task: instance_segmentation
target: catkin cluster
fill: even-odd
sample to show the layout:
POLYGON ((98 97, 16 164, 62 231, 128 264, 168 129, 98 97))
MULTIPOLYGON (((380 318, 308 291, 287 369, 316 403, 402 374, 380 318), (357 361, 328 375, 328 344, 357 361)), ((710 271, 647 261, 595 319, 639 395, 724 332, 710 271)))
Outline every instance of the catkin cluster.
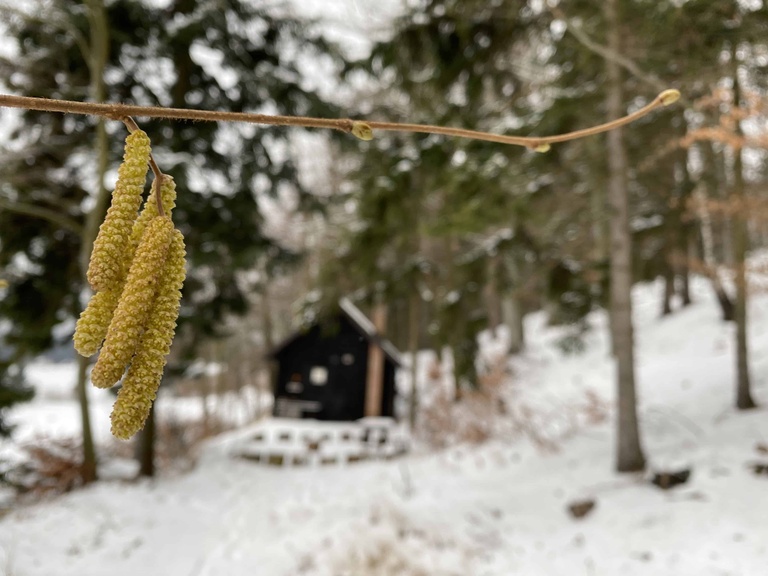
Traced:
POLYGON ((110 388, 123 379, 111 416, 113 435, 121 439, 129 438, 142 428, 147 418, 158 389, 175 330, 182 287, 185 277, 185 248, 182 234, 174 228, 170 215, 176 199, 175 183, 171 177, 165 175, 156 179, 150 194, 139 214, 150 155, 149 140, 143 131, 137 130, 127 137, 123 163, 120 167, 111 205, 94 244, 88 271, 88 279, 95 293, 78 321, 74 336, 76 350, 83 356, 90 356, 102 348, 91 374, 92 383, 99 388, 110 388), (160 216, 157 199, 159 193, 165 215, 160 216))

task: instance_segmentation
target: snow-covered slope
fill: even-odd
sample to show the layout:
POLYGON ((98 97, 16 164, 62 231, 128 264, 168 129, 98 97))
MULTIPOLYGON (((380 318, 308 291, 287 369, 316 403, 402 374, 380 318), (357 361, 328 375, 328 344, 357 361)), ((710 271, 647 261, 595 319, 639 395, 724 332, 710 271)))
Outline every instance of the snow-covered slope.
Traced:
MULTIPOLYGON (((183 476, 130 484, 105 482, 54 501, 20 509, 0 520, 0 574, 20 576, 51 575, 169 576, 240 575, 392 576, 621 575, 758 575, 768 573, 768 476, 753 476, 746 463, 761 458, 754 446, 768 441, 768 418, 764 409, 739 414, 731 408, 734 395, 732 327, 722 324, 706 283, 695 283, 695 305, 664 319, 658 319, 660 285, 639 286, 634 294, 643 441, 652 469, 692 466, 691 481, 667 492, 648 484, 646 476, 613 474, 613 411, 604 423, 570 422, 566 416, 587 390, 608 403, 613 398, 612 365, 608 358, 605 316, 594 314, 585 354, 564 357, 556 345, 561 330, 546 327, 540 314, 529 317, 529 351, 514 361, 513 374, 505 392, 514 406, 524 405, 557 442, 558 451, 542 451, 523 437, 501 437, 479 446, 459 446, 437 453, 338 467, 274 469, 227 457, 226 440, 214 441, 195 471, 183 476), (566 512, 567 503, 580 498, 596 498, 596 509, 582 520, 573 520, 566 512)), ((757 400, 768 405, 768 295, 755 294, 750 308, 752 376, 757 400)))

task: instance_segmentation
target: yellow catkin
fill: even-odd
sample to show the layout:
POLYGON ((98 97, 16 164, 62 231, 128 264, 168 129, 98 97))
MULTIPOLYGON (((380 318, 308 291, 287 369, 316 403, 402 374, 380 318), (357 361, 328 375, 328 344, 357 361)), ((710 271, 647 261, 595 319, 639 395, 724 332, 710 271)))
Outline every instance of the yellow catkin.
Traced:
POLYGON ((76 326, 74 337, 74 345, 77 352, 83 356, 88 357, 96 353, 104 340, 120 296, 120 289, 95 293, 81 314, 76 326))
POLYGON ((111 205, 95 241, 86 277, 95 291, 117 290, 124 277, 125 251, 129 241, 134 222, 136 220, 145 184, 150 152, 150 140, 143 131, 137 130, 127 136, 124 153, 124 160, 119 168, 117 181, 112 197, 111 205))
POLYGON ((185 248, 182 234, 176 229, 172 240, 167 259, 165 270, 160 279, 154 307, 139 346, 124 379, 111 415, 112 434, 119 439, 128 439, 142 428, 148 416, 159 387, 163 371, 173 338, 179 310, 180 293, 185 277, 185 248))
MULTIPOLYGON (((158 212, 155 187, 153 185, 152 190, 132 228, 131 239, 132 252, 134 252, 138 246, 148 223, 153 219, 158 216, 158 212)), ((167 175, 163 175, 161 187, 161 198, 165 214, 170 217, 176 201, 176 186, 172 177, 167 175)), ((130 253, 131 260, 134 253, 130 253)))
MULTIPOLYGON (((95 293, 91 300, 78 321, 74 337, 76 350, 83 356, 91 356, 97 352, 105 337, 124 285, 124 281, 119 283, 116 289, 95 293)), ((130 242, 131 249, 124 252, 123 274, 127 274, 139 243, 148 223, 158 215, 155 191, 154 187, 133 227, 130 242)), ((166 213, 169 217, 171 210, 175 207, 176 193, 175 183, 171 176, 164 176, 161 188, 161 196, 166 213)))
POLYGON ((164 269, 169 247, 174 230, 172 220, 166 216, 153 219, 147 227, 132 263, 118 304, 108 330, 99 358, 91 374, 91 381, 95 386, 103 388, 111 387, 119 381, 136 350, 154 304, 159 279, 164 269))

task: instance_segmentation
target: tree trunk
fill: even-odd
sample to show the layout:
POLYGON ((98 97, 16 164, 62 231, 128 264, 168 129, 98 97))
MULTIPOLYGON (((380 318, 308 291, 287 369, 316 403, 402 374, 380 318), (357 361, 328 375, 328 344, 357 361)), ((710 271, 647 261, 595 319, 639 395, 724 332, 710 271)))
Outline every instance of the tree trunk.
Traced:
POLYGON ((672 310, 671 302, 675 291, 675 282, 674 271, 669 261, 664 262, 664 291, 661 315, 664 316, 671 314, 672 310))
MULTIPOLYGON (((87 284, 86 275, 92 247, 107 208, 109 193, 104 184, 108 161, 108 142, 104 119, 98 119, 96 127, 95 153, 97 158, 95 203, 86 219, 80 247, 79 261, 83 285, 87 284)), ((106 99, 103 77, 109 54, 109 32, 104 5, 101 0, 88 0, 87 6, 90 34, 89 52, 82 55, 89 65, 90 79, 90 97, 95 102, 102 102, 106 99)), ((87 484, 98 479, 96 455, 91 426, 86 386, 88 382, 87 373, 89 359, 79 357, 77 380, 77 394, 80 405, 82 436, 83 442, 82 481, 87 484)))
MULTIPOLYGON (((267 353, 271 354, 275 347, 275 332, 271 306, 272 304, 269 282, 265 282, 262 290, 261 299, 261 308, 262 332, 267 353)), ((269 357, 266 362, 266 370, 268 381, 269 391, 274 394, 277 390, 277 381, 278 375, 277 364, 275 360, 269 357)), ((257 386, 257 396, 261 396, 261 386, 257 386)))
POLYGON ((716 270, 714 270, 709 276, 710 281, 721 309, 722 320, 727 322, 735 320, 735 304, 726 291, 722 283, 716 270))
POLYGON ((523 349, 525 344, 524 329, 524 316, 521 303, 520 298, 513 290, 502 300, 502 311, 505 325, 508 327, 509 335, 509 339, 508 354, 514 354, 520 353, 523 349))
POLYGON ((139 476, 152 477, 155 475, 155 441, 156 433, 155 410, 155 404, 153 403, 144 427, 136 439, 135 452, 135 457, 139 464, 139 476))
POLYGON ((409 317, 408 344, 411 361, 410 366, 411 390, 409 413, 409 422, 411 431, 415 431, 418 418, 419 401, 418 380, 418 359, 420 327, 421 298, 418 292, 418 288, 414 287, 409 298, 409 317))
POLYGON ((692 304, 690 276, 690 265, 694 253, 693 249, 693 243, 691 242, 692 230, 690 223, 684 222, 681 227, 680 248, 682 259, 679 271, 680 285, 679 289, 681 300, 681 305, 685 307, 692 304))
POLYGON ((488 322, 488 328, 495 338, 497 335, 497 329, 501 322, 501 302, 499 286, 499 276, 500 258, 498 254, 494 254, 488 260, 488 281, 484 288, 485 303, 488 322))
MULTIPOLYGON (((678 276, 680 280, 679 290, 683 307, 688 306, 692 303, 690 286, 691 238, 695 223, 693 219, 685 214, 694 188, 688 167, 688 149, 682 147, 678 152, 679 156, 678 163, 681 178, 679 200, 675 209, 678 226, 677 249, 679 256, 679 261, 675 263, 678 276)), ((685 137, 686 127, 682 123, 681 137, 685 137)))
POLYGON ((715 237, 711 215, 707 203, 707 194, 713 198, 718 185, 717 173, 714 165, 716 160, 711 143, 705 143, 702 147, 702 154, 704 158, 704 164, 710 168, 704 173, 707 192, 699 186, 693 193, 696 200, 698 218, 700 223, 704 268, 706 274, 711 284, 721 308, 722 317, 723 321, 734 321, 734 306, 732 300, 726 291, 719 276, 715 254, 715 237))
MULTIPOLYGON (((627 162, 622 129, 616 129, 607 133, 608 185, 608 198, 610 213, 611 312, 617 372, 617 452, 616 469, 620 472, 638 471, 644 468, 645 462, 639 434, 636 402, 631 294, 632 284, 631 253, 631 235, 629 225, 629 209, 627 177, 627 162)), ((623 93, 621 69, 615 61, 609 59, 606 63, 608 80, 607 107, 608 119, 612 120, 621 116, 623 111, 623 93)), ((609 50, 616 55, 621 53, 621 30, 618 9, 619 0, 607 0, 605 6, 609 50)))
MULTIPOLYGON (((738 409, 749 409, 757 406, 751 396, 748 357, 747 326, 747 281, 745 269, 748 246, 747 214, 743 209, 736 212, 731 222, 733 255, 735 274, 734 278, 736 294, 735 301, 736 347, 737 390, 736 405, 738 409)), ((733 182, 731 200, 739 206, 744 206, 745 195, 743 169, 742 150, 740 145, 734 149, 733 182)), ((733 67, 734 99, 734 106, 740 106, 741 98, 736 47, 734 46, 731 51, 733 67)), ((736 121, 736 135, 742 136, 740 121, 736 121)))
POLYGON ((82 481, 86 484, 96 481, 98 479, 96 455, 95 450, 90 422, 89 406, 87 394, 88 375, 87 371, 90 363, 89 359, 84 357, 78 356, 78 361, 77 382, 76 387, 80 410, 82 434, 82 454, 81 475, 82 481))
MULTIPOLYGON (((711 153, 714 176, 714 181, 717 185, 714 191, 718 192, 717 199, 727 203, 730 197, 728 189, 728 182, 726 162, 723 150, 714 148, 714 143, 710 143, 709 150, 711 153)), ((718 230, 720 258, 719 261, 730 267, 734 266, 733 256, 734 250, 732 243, 733 236, 732 225, 733 216, 726 212, 722 216, 718 230)))
POLYGON ((200 395, 201 404, 202 426, 203 432, 202 430, 203 437, 209 436, 211 431, 211 423, 210 412, 208 404, 209 388, 209 382, 208 377, 204 374, 197 376, 198 391, 200 395))
POLYGON ((519 292, 520 280, 521 275, 519 270, 518 263, 513 255, 506 255, 503 260, 503 264, 505 268, 507 285, 512 285, 507 291, 502 300, 501 307, 503 322, 507 326, 509 333, 509 339, 508 354, 516 354, 522 351, 525 345, 524 318, 523 306, 519 292))
MULTIPOLYGON (((384 354, 383 350, 377 341, 371 341, 369 345, 365 397, 365 417, 372 417, 381 416, 384 372, 384 354)), ((387 305, 378 298, 374 305, 372 313, 372 321, 379 336, 383 336, 386 329, 387 305)))

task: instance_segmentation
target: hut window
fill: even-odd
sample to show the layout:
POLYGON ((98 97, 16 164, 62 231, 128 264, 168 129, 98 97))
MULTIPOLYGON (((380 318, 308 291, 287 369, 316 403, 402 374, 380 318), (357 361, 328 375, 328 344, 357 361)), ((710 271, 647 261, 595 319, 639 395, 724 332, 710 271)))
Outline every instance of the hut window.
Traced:
POLYGON ((292 380, 287 383, 286 388, 287 393, 301 393, 303 390, 303 384, 299 381, 292 380))
POLYGON ((350 353, 346 353, 342 355, 341 360, 342 364, 346 366, 351 366, 354 362, 354 355, 350 353))
POLYGON ((310 382, 315 385, 321 386, 326 384, 328 379, 328 371, 326 367, 320 366, 313 366, 310 371, 310 382))

